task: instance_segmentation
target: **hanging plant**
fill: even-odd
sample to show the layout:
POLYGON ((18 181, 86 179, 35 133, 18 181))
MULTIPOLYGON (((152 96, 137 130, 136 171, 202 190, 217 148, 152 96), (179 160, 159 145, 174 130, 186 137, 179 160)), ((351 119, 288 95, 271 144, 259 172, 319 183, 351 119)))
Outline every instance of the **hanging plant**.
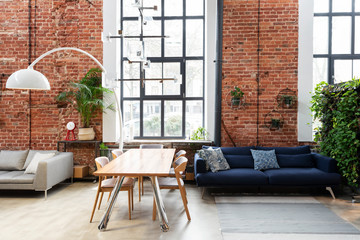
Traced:
POLYGON ((242 96, 243 98, 244 93, 239 87, 235 86, 234 88, 235 89, 231 91, 230 94, 232 96, 231 101, 232 106, 239 106, 241 101, 242 96))
POLYGON ((317 85, 311 102, 312 104, 311 109, 314 115, 314 119, 321 121, 321 126, 316 129, 315 140, 320 146, 321 153, 337 160, 337 164, 340 172, 350 186, 359 187, 359 157, 360 141, 359 128, 360 106, 360 83, 359 79, 353 79, 352 81, 335 85, 329 85, 324 82, 317 85))

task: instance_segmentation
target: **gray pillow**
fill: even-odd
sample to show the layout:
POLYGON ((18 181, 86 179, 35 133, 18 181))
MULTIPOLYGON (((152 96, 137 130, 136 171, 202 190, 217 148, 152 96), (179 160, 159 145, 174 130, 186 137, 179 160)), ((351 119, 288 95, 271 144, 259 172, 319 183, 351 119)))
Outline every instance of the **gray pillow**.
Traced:
POLYGON ((217 172, 222 170, 226 170, 230 169, 230 167, 225 158, 220 148, 215 149, 209 148, 207 149, 203 149, 205 157, 204 159, 207 164, 208 164, 211 171, 213 172, 217 172))
POLYGON ((0 170, 22 170, 27 156, 28 154, 28 150, 20 151, 12 151, 2 150, 0 153, 0 170))
POLYGON ((25 163, 22 169, 25 170, 28 166, 33 158, 37 152, 42 153, 55 153, 55 155, 58 154, 58 151, 54 150, 30 150, 25 162, 25 163))
POLYGON ((280 168, 277 161, 275 153, 275 150, 266 151, 262 150, 255 150, 251 149, 251 153, 253 157, 254 161, 254 169, 259 171, 269 169, 280 168))
POLYGON ((196 152, 198 153, 200 158, 204 159, 206 170, 207 172, 209 170, 209 166, 207 161, 205 159, 206 157, 203 149, 199 150, 196 152))

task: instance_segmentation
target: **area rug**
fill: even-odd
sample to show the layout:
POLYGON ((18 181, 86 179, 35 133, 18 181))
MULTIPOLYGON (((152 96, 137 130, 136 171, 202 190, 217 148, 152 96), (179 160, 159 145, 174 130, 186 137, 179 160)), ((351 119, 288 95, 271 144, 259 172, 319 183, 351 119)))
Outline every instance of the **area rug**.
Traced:
POLYGON ((312 197, 300 197, 296 196, 292 197, 247 196, 216 196, 215 199, 217 209, 222 233, 226 234, 233 233, 271 233, 276 234, 280 233, 289 234, 360 234, 360 231, 352 225, 341 218, 325 206, 312 197))

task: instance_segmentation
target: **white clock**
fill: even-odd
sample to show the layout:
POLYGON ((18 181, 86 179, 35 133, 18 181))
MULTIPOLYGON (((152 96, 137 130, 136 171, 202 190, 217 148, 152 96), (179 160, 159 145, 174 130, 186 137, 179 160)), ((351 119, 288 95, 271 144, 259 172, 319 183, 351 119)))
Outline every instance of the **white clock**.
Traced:
POLYGON ((68 122, 66 126, 68 130, 74 130, 76 126, 74 122, 68 122))

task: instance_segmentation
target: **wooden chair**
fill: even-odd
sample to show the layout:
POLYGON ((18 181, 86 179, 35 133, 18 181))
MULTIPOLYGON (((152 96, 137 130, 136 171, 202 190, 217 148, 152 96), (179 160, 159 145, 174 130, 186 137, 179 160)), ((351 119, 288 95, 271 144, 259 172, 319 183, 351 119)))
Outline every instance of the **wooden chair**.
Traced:
MULTIPOLYGON (((186 157, 181 157, 175 161, 177 166, 175 169, 175 178, 171 177, 158 177, 158 180, 160 189, 179 189, 188 220, 190 221, 191 219, 189 211, 187 206, 188 202, 187 200, 185 187, 181 172, 185 171, 188 160, 186 157)), ((156 218, 156 205, 155 200, 154 198, 153 205, 153 220, 157 219, 156 218)))
MULTIPOLYGON (((163 149, 164 147, 164 145, 162 144, 142 144, 138 147, 141 149, 163 149)), ((139 201, 141 201, 141 196, 142 195, 140 194, 144 195, 143 178, 142 176, 138 178, 139 194, 139 201), (139 193, 141 192, 141 194, 139 193)))
MULTIPOLYGON (((99 177, 99 183, 97 192, 90 220, 91 223, 93 218, 100 191, 101 195, 98 207, 99 210, 101 204, 104 192, 110 192, 109 194, 108 201, 109 199, 112 191, 115 185, 117 178, 107 178, 99 177)), ((133 194, 134 180, 131 178, 127 178, 127 176, 124 180, 122 185, 120 191, 128 191, 128 202, 129 220, 131 220, 131 210, 133 210, 133 194)), ((109 163, 109 159, 106 157, 99 157, 95 159, 97 169, 100 169, 109 163)))
POLYGON ((123 154, 123 151, 119 149, 116 149, 111 151, 113 159, 117 158, 118 157, 123 154))
POLYGON ((170 169, 168 177, 175 177, 175 172, 174 170, 177 165, 176 164, 176 160, 180 158, 181 157, 185 157, 186 153, 186 151, 184 150, 180 150, 175 154, 174 159, 174 161, 173 161, 171 169, 170 169))

